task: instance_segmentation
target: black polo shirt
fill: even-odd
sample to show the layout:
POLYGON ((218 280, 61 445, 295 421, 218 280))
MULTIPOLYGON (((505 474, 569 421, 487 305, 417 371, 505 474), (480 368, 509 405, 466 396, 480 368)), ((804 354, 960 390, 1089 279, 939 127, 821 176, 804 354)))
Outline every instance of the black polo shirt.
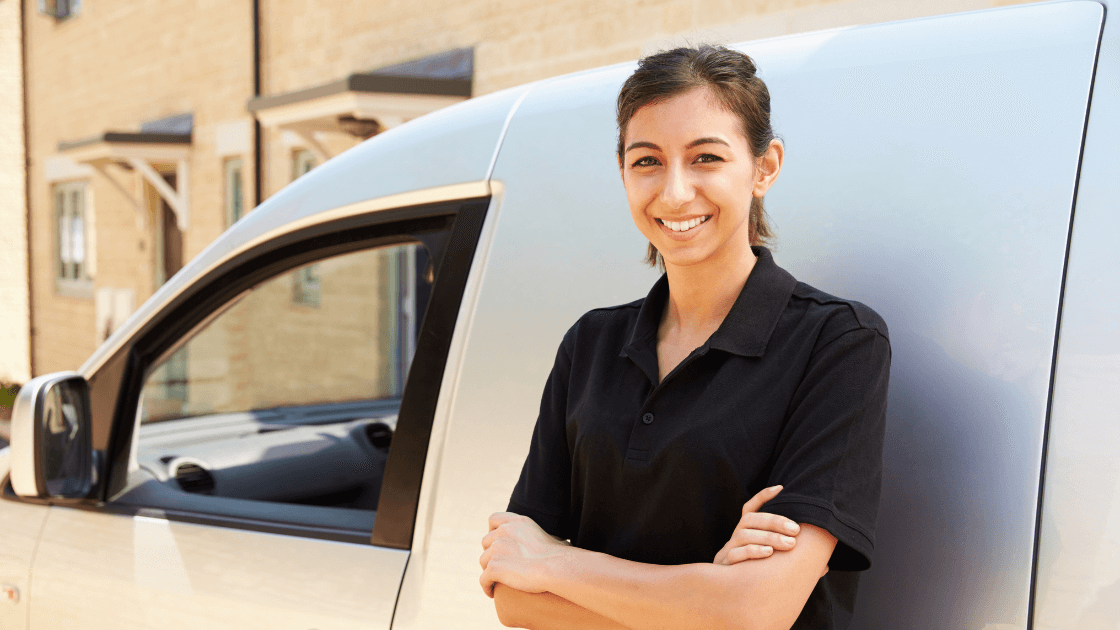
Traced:
POLYGON ((669 291, 664 275, 643 300, 588 312, 566 333, 547 382, 528 457, 507 509, 533 518, 543 529, 580 547, 640 562, 664 564, 711 562, 733 531, 744 503, 762 488, 781 483, 785 489, 762 510, 823 528, 839 539, 827 574, 817 585, 794 628, 845 628, 850 618, 858 572, 869 568, 879 499, 890 349, 886 325, 874 311, 860 303, 835 297, 801 283, 775 264, 768 250, 755 247, 758 260, 735 303, 716 332, 658 383, 657 330, 669 291))

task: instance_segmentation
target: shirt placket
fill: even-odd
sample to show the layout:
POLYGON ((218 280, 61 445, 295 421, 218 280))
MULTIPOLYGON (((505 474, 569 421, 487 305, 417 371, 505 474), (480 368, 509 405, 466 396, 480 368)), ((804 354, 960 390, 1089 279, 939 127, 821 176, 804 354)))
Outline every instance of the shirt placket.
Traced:
POLYGON ((679 375, 683 370, 708 352, 709 346, 706 344, 696 349, 676 366, 667 376, 654 386, 639 409, 634 419, 623 466, 643 464, 649 460, 649 452, 653 449, 660 425, 668 418, 659 418, 656 402, 658 397, 679 375))

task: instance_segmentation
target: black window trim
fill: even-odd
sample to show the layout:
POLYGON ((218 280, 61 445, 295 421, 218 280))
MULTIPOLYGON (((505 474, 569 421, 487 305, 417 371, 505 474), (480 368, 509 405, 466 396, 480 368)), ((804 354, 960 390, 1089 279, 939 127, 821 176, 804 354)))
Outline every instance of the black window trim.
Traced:
POLYGON ((3 499, 69 507, 115 514, 148 516, 176 521, 336 541, 368 544, 400 550, 410 550, 433 420, 455 325, 491 198, 490 195, 390 209, 323 222, 269 240, 234 257, 197 280, 148 323, 89 379, 95 406, 110 396, 116 400, 107 442, 98 459, 103 461, 96 490, 86 499, 30 499, 16 496, 5 479, 3 499), (409 372, 387 463, 373 532, 215 514, 115 504, 108 500, 125 488, 137 406, 147 368, 215 309, 257 283, 316 260, 363 249, 412 241, 408 234, 449 229, 447 238, 433 240, 443 250, 435 252, 436 283, 420 325, 415 357, 409 372), (97 391, 100 371, 120 372, 108 375, 103 386, 119 385, 114 391, 97 391))

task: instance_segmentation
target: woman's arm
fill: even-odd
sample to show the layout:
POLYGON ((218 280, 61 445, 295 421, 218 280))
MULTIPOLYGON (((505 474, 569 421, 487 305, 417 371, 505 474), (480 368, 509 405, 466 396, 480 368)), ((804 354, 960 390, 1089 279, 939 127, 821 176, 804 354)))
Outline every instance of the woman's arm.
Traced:
POLYGON ((500 621, 504 626, 534 630, 629 630, 624 626, 551 593, 527 593, 502 584, 497 583, 493 592, 495 607, 500 621))
MULTIPOLYGON (((485 568, 481 581, 487 593, 496 581, 525 593, 553 593, 557 598, 629 628, 709 629, 714 628, 789 628, 796 619, 818 579, 827 571, 827 562, 837 541, 826 530, 803 524, 797 545, 790 551, 760 560, 727 566, 704 564, 668 566, 642 564, 559 544, 528 518, 503 513, 491 517, 500 522, 483 543, 487 548, 481 561, 485 568)), ((538 628, 561 627, 548 624, 549 616, 562 609, 554 599, 529 599, 509 618, 510 624, 538 628)), ((511 601, 497 602, 503 609, 511 601)))

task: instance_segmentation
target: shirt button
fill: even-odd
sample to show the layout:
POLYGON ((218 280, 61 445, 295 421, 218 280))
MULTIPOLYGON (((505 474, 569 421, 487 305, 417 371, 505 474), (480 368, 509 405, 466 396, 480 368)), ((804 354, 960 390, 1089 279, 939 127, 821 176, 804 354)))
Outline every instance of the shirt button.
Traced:
POLYGON ((642 417, 642 422, 647 425, 652 424, 654 420, 654 414, 650 413, 645 413, 642 417))

